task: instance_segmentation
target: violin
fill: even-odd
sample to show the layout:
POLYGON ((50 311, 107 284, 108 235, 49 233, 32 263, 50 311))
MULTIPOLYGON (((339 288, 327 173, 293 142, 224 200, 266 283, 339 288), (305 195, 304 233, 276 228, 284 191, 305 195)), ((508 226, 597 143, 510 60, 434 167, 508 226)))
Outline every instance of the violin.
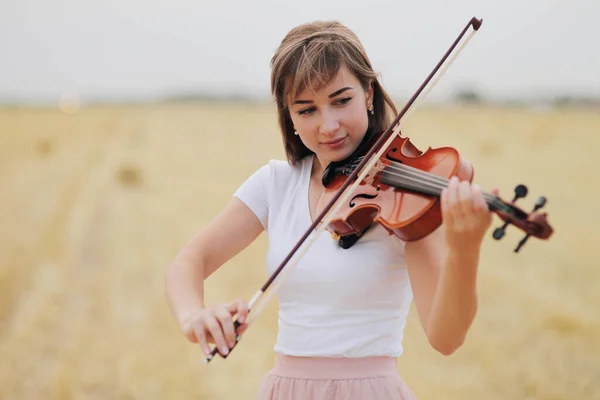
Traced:
MULTIPOLYGON (((405 241, 415 241, 428 235, 442 224, 440 197, 450 178, 455 175, 462 180, 473 181, 474 168, 461 158, 459 152, 452 147, 430 148, 423 152, 410 142, 409 138, 400 136, 401 120, 435 76, 470 28, 474 29, 449 63, 453 61, 482 24, 482 20, 473 17, 464 28, 444 55, 386 130, 381 133, 367 133, 356 151, 346 160, 329 164, 321 176, 325 191, 318 201, 317 209, 322 210, 307 230, 260 289, 254 295, 248 303, 249 313, 246 323, 250 325, 255 320, 310 246, 314 243, 321 232, 328 230, 341 247, 346 249, 355 244, 366 231, 376 223, 380 224, 392 234, 405 241)), ((504 224, 493 232, 493 237, 498 240, 504 236, 506 228, 510 223, 527 234, 514 249, 516 253, 531 236, 541 239, 549 239, 554 229, 547 223, 547 214, 539 211, 546 203, 546 197, 539 197, 531 213, 527 213, 515 205, 515 201, 527 194, 527 186, 517 185, 513 200, 509 203, 494 195, 485 192, 484 198, 489 208, 503 220, 504 224)), ((205 360, 206 365, 218 354, 226 359, 242 338, 238 333, 234 345, 226 355, 221 354, 216 345, 205 360)), ((237 318, 233 325, 236 332, 241 324, 237 318)), ((441 76, 446 71, 448 64, 442 71, 441 76)))
MULTIPOLYGON (((375 223, 379 223, 390 233, 407 242, 418 240, 428 235, 442 224, 440 198, 442 190, 447 186, 451 177, 456 176, 462 181, 472 182, 474 171, 472 165, 461 158, 459 152, 451 147, 429 148, 423 153, 406 137, 396 134, 388 147, 383 150, 382 155, 341 208, 328 224, 327 229, 342 248, 349 249, 375 223)), ((509 204, 493 194, 484 193, 484 198, 490 211, 494 212, 504 221, 504 225, 496 229, 493 234, 494 239, 499 240, 504 236, 507 225, 512 224, 527 234, 518 244, 514 251, 518 252, 531 236, 541 239, 549 239, 554 229, 547 223, 547 214, 539 211, 546 203, 547 199, 543 195, 538 198, 531 213, 527 213, 515 205, 515 201, 526 196, 528 188, 521 184, 516 186, 514 199, 509 204)), ((364 150, 372 145, 378 135, 372 133, 347 160, 329 164, 323 173, 322 180, 325 190, 317 202, 317 209, 324 208, 364 157, 364 150)))

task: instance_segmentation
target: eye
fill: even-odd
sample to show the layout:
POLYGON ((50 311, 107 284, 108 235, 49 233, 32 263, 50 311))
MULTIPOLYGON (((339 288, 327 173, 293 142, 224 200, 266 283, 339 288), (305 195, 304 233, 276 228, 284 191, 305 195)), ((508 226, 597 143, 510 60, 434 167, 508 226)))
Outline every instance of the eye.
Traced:
POLYGON ((314 111, 315 109, 315 107, 309 107, 309 108, 298 111, 298 115, 308 115, 314 111))
POLYGON ((345 97, 343 98, 337 99, 334 103, 334 104, 343 106, 344 105, 348 103, 352 98, 353 97, 345 97))

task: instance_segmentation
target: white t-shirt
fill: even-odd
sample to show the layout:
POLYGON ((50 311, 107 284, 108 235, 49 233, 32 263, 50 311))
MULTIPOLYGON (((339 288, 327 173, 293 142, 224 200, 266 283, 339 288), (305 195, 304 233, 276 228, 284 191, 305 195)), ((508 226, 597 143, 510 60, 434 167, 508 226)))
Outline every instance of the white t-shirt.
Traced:
MULTIPOLYGON (((287 277, 277 293, 279 304, 278 335, 274 351, 293 356, 332 357, 401 356, 403 332, 412 297, 412 293, 404 257, 404 243, 378 225, 374 225, 350 249, 342 249, 327 231, 321 233, 317 240, 287 277)), ((266 260, 268 275, 272 274, 312 223, 309 211, 309 181, 314 156, 307 156, 295 167, 284 161, 272 160, 249 177, 234 194, 256 214, 267 232, 269 246, 266 260)))

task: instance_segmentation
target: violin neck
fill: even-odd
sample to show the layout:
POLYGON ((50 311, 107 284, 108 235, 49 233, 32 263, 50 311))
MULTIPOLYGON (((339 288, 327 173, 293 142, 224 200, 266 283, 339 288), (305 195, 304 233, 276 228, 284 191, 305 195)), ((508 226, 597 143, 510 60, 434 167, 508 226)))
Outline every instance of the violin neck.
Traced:
MULTIPOLYGON (((431 196, 439 198, 444 188, 448 187, 449 179, 398 163, 391 163, 393 164, 383 170, 380 176, 380 182, 393 187, 420 195, 431 196)), ((503 201, 496 196, 484 191, 483 196, 491 211, 501 209, 507 206, 503 201)))

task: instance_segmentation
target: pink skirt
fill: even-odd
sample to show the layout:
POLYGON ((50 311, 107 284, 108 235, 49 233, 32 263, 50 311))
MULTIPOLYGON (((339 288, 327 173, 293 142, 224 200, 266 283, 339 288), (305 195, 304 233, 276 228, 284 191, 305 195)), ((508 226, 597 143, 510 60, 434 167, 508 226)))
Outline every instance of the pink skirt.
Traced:
POLYGON ((353 400, 415 400, 415 396, 401 379, 397 367, 396 359, 392 357, 342 358, 323 358, 295 357, 277 354, 273 368, 263 379, 260 385, 258 396, 258 400, 353 400))

